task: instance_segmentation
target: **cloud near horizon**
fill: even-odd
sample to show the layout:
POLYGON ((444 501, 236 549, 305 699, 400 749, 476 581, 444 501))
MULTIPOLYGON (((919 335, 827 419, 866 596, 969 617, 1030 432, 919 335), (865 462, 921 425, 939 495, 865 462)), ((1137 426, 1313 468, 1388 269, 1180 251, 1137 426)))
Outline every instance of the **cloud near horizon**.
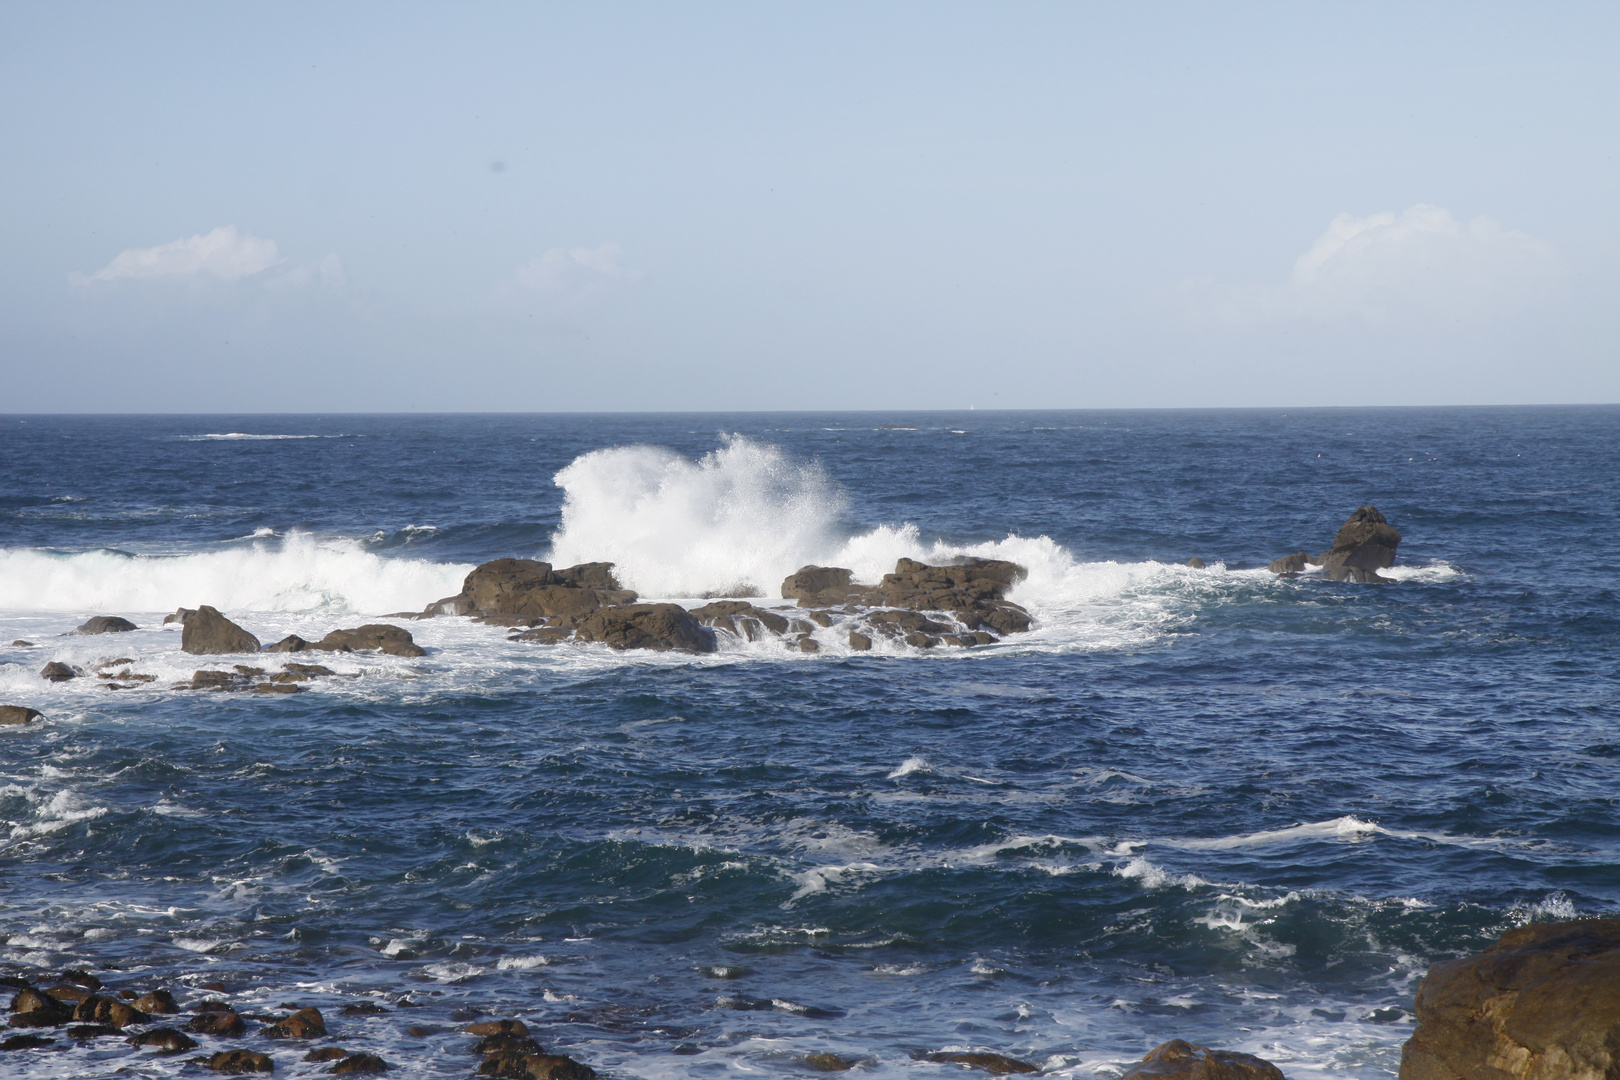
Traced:
POLYGON ((152 247, 126 249, 94 274, 76 278, 78 283, 132 279, 150 279, 166 277, 193 277, 205 274, 230 282, 258 274, 284 261, 275 242, 257 237, 229 225, 219 227, 206 234, 199 234, 152 247))
POLYGON ((621 249, 617 243, 607 242, 595 248, 576 248, 554 247, 517 267, 509 287, 523 292, 561 294, 585 294, 599 291, 613 282, 629 282, 640 278, 642 273, 625 267, 620 263, 621 249))
POLYGON ((1233 283, 1209 279, 1184 283, 1181 291, 1194 317, 1239 326, 1298 320, 1331 322, 1355 319, 1374 325, 1397 320, 1479 321, 1520 309, 1545 297, 1563 276, 1563 266, 1552 245, 1482 215, 1464 224, 1444 208, 1418 203, 1398 214, 1391 210, 1362 217, 1340 214, 1296 262, 1287 281, 1281 284, 1233 283))

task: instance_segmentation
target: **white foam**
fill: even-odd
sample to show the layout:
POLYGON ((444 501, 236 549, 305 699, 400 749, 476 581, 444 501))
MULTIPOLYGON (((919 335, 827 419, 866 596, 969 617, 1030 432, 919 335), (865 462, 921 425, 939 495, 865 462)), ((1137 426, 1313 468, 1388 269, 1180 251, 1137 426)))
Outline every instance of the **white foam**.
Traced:
POLYGON ((532 970, 551 965, 550 959, 542 955, 534 955, 532 956, 513 956, 503 957, 496 963, 497 970, 517 970, 521 971, 532 970))
POLYGON ((919 756, 910 756, 903 763, 887 775, 886 779, 895 779, 909 775, 916 772, 932 772, 932 766, 926 758, 919 756))
POLYGON ((279 543, 258 542, 248 547, 180 555, 132 555, 107 549, 68 555, 28 548, 0 549, 0 610, 18 612, 52 611, 152 613, 209 604, 222 610, 355 612, 372 614, 419 609, 432 600, 457 592, 470 565, 378 557, 345 540, 318 540, 306 534, 291 534, 279 543))

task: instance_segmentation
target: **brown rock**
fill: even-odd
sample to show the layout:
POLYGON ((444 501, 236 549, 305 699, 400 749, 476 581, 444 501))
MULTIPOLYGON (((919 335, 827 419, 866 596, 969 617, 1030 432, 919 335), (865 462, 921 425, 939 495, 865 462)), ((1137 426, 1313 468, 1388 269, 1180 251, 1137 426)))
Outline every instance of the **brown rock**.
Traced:
POLYGON ((163 620, 163 624, 179 623, 183 626, 186 621, 191 615, 195 613, 195 609, 188 609, 181 607, 171 614, 166 616, 163 620))
POLYGON ((725 600, 713 602, 691 611, 692 616, 705 626, 726 631, 743 640, 754 641, 763 639, 767 633, 781 635, 789 631, 789 620, 778 613, 757 607, 745 601, 725 600))
POLYGON ((867 635, 851 629, 848 636, 849 647, 855 651, 869 651, 872 647, 872 638, 867 635))
POLYGON ((117 1035, 121 1033, 119 1028, 104 1024, 77 1024, 66 1028, 65 1033, 68 1037, 78 1040, 85 1040, 112 1035, 117 1035))
POLYGON ((322 1014, 315 1007, 305 1007, 275 1023, 262 1029, 260 1033, 266 1037, 275 1039, 284 1038, 311 1039, 327 1037, 322 1014))
POLYGON ((423 614, 463 614, 476 613, 544 617, 587 615, 606 607, 635 602, 635 593, 619 588, 610 563, 588 563, 555 572, 548 563, 524 559, 499 559, 479 565, 465 578, 461 594, 430 604, 423 614))
POLYGON ((1400 1080, 1601 1080, 1620 1075, 1620 919, 1598 919, 1534 925, 1508 930, 1482 954, 1432 965, 1415 996, 1417 1027, 1403 1048, 1400 1080))
POLYGON ((41 677, 50 682, 61 682, 70 680, 79 676, 81 672, 63 662, 51 661, 41 670, 41 677))
POLYGON ((206 1060, 206 1067, 214 1071, 230 1074, 241 1074, 257 1072, 272 1072, 274 1067, 273 1060, 264 1054, 242 1049, 217 1052, 206 1060))
POLYGON ((195 1049, 199 1044, 188 1036, 172 1027, 160 1027, 132 1036, 127 1041, 134 1046, 155 1046, 164 1054, 175 1054, 195 1049))
POLYGON ((389 655, 414 657, 426 655, 426 650, 415 644, 411 634, 402 628, 387 624, 367 624, 357 628, 331 631, 319 642, 307 645, 308 649, 341 652, 374 650, 389 655))
POLYGON ((74 1020, 85 1023, 110 1025, 120 1029, 131 1024, 147 1022, 149 1018, 146 1013, 114 997, 92 994, 79 1002, 74 1011, 74 1020))
POLYGON ((171 1014, 179 1011, 177 1004, 172 994, 166 990, 158 989, 135 1000, 134 1004, 136 1008, 148 1013, 163 1014, 171 1014))
POLYGON ((91 995, 92 991, 85 987, 71 983, 62 983, 46 988, 45 993, 58 1001, 71 1004, 75 1006, 91 995))
POLYGON ((1279 575, 1292 576, 1300 574, 1311 561, 1310 557, 1305 551, 1301 550, 1293 554, 1278 558, 1268 564, 1268 570, 1279 575))
POLYGON ((11 705, 0 706, 0 726, 17 725, 24 725, 42 717, 39 711, 26 707, 11 705))
POLYGON ((1362 506, 1341 526, 1329 551, 1323 554, 1321 562, 1325 576, 1334 581, 1350 579, 1365 583, 1387 581, 1375 571, 1392 566, 1402 537, 1374 506, 1362 506))
POLYGON ((196 1033, 228 1037, 241 1036, 245 1031, 245 1024, 237 1013, 228 1007, 222 1007, 217 1009, 201 1010, 186 1025, 186 1030, 196 1033))
POLYGON ((44 1047, 54 1045, 54 1040, 48 1037, 26 1034, 20 1034, 8 1037, 0 1041, 0 1051, 17 1051, 44 1047))
POLYGON ((804 1058, 805 1064, 815 1071, 826 1072, 847 1071, 854 1067, 855 1062, 847 1060, 838 1055, 830 1053, 814 1053, 808 1055, 804 1058))
POLYGON ((486 1058, 478 1070, 478 1076, 509 1078, 517 1080, 594 1080, 597 1074, 590 1067, 564 1056, 546 1055, 495 1054, 486 1058))
POLYGON ((592 562, 578 565, 560 570, 552 570, 552 576, 554 583, 573 588, 582 588, 612 591, 624 591, 613 573, 614 564, 610 562, 592 562))
POLYGON ((136 630, 137 626, 133 623, 120 617, 112 616, 97 616, 91 618, 77 628, 75 634, 86 635, 125 632, 136 630))
POLYGON ((497 1034, 483 1037, 472 1049, 473 1053, 482 1056, 498 1053, 525 1055, 543 1055, 544 1051, 540 1044, 530 1037, 511 1034, 497 1034))
POLYGON ((486 1021, 470 1024, 462 1029, 464 1033, 481 1037, 506 1036, 527 1037, 530 1033, 528 1028, 522 1021, 514 1019, 501 1019, 503 1020, 486 1021))
POLYGON ((302 1060, 309 1062, 323 1062, 336 1060, 348 1056, 348 1051, 340 1047, 323 1047, 310 1050, 302 1060))
POLYGON ((972 1053, 937 1053, 929 1055, 926 1060, 933 1062, 960 1064, 973 1068, 982 1069, 995 1075, 1021 1074, 1038 1072, 1037 1067, 1029 1063, 994 1053, 970 1052, 972 1053))
POLYGON ((643 648, 660 651, 677 650, 701 653, 714 652, 717 646, 713 632, 700 624, 687 610, 677 604, 630 604, 601 610, 582 620, 576 634, 577 641, 604 643, 615 649, 643 648))
POLYGON ((11 643, 13 647, 26 648, 34 647, 34 643, 20 639, 16 639, 11 643))
POLYGON ((799 600, 801 607, 822 607, 840 605, 848 598, 864 591, 862 587, 853 583, 853 571, 845 568, 807 565, 784 580, 780 590, 782 598, 799 600))
POLYGON ((1277 1066, 1258 1057, 1244 1053, 1207 1049, 1178 1039, 1163 1044, 1146 1055, 1141 1062, 1125 1073, 1121 1080, 1286 1080, 1277 1066))
POLYGON ((1206 563, 1200 558, 1195 556, 1188 559, 1184 565, 1196 569, 1202 569, 1206 568, 1206 563))
POLYGON ((343 1006, 340 1011, 342 1015, 366 1015, 385 1014, 390 1011, 386 1007, 374 1002, 366 1002, 354 1003, 343 1006))
POLYGON ((311 647, 309 642, 297 635, 290 635, 266 647, 263 651, 273 653, 284 653, 299 652, 311 647))
POLYGON ((182 624, 182 650, 190 654, 205 655, 258 652, 261 646, 258 639, 208 605, 201 605, 182 624))
POLYGON ((328 1072, 338 1074, 373 1074, 387 1072, 390 1067, 386 1061, 378 1056, 365 1053, 353 1053, 339 1060, 328 1072))

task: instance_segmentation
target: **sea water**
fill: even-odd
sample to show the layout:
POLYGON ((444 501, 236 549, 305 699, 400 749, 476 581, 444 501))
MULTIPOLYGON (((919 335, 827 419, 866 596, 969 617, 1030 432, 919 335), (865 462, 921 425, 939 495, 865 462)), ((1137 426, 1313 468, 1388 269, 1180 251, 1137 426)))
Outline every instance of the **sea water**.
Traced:
MULTIPOLYGON (((869 1077, 957 1074, 923 1054, 981 1049, 1028 1060, 1053 1077, 1113 1077, 1167 1038, 1261 1054, 1297 1078, 1393 1076, 1422 972, 1527 921, 1614 912, 1620 901, 1620 408, 719 415, 0 417, 0 702, 40 708, 46 720, 0 731, 0 972, 38 980, 80 966, 121 987, 173 986, 186 1001, 217 980, 241 1009, 275 1014, 283 1001, 322 1007, 336 1043, 383 1055, 401 1076, 470 1076, 467 1016, 521 1016, 545 1045, 617 1078, 803 1074, 805 1054, 836 1052, 869 1077), (185 655, 165 612, 212 603, 267 643, 293 632, 309 639, 454 594, 474 564, 501 556, 616 562, 621 583, 654 600, 778 593, 781 579, 807 563, 845 566, 874 582, 902 556, 937 562, 967 554, 1012 560, 1029 571, 1009 597, 1033 614, 1034 630, 979 649, 850 648, 834 629, 817 629, 817 655, 727 636, 706 656, 510 642, 502 629, 457 618, 400 620, 428 655, 319 654, 338 673, 295 695, 211 694, 170 688, 212 659, 185 655), (1345 516, 1373 503, 1404 536, 1389 586, 1272 576, 1270 558, 1326 548, 1345 516), (90 670, 111 659, 156 681, 113 692, 91 676, 53 685, 39 676, 51 659, 90 670), (140 629, 106 637, 69 634, 89 615, 124 615, 140 629), (345 1017, 341 1005, 370 1000, 390 1011, 345 1017)), ((188 1066, 105 1040, 58 1039, 65 1051, 6 1054, 5 1076, 179 1075, 188 1066)), ((325 1069, 278 1052, 280 1075, 325 1069)))

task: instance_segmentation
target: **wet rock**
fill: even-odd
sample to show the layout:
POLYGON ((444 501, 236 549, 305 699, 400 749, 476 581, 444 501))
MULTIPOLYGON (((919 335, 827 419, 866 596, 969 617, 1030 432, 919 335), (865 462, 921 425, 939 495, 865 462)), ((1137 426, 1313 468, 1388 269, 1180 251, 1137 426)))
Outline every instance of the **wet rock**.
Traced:
POLYGON ((800 652, 813 654, 820 652, 820 645, 807 633, 802 633, 797 636, 796 641, 797 647, 800 652))
POLYGON ((1182 1040, 1172 1040, 1150 1051, 1140 1063, 1126 1072, 1121 1080, 1286 1080, 1277 1066, 1258 1057, 1244 1053, 1216 1050, 1190 1044, 1182 1040))
POLYGON ((79 1024, 70 1026, 65 1029, 65 1034, 76 1040, 87 1040, 104 1036, 121 1034, 120 1028, 102 1024, 79 1024))
POLYGON ((26 725, 43 716, 39 711, 27 707, 11 705, 0 706, 0 726, 26 725))
POLYGON ((544 1053, 543 1048, 531 1037, 512 1034, 495 1034, 481 1039, 473 1048, 473 1053, 482 1056, 499 1053, 526 1055, 540 1055, 544 1053))
POLYGON ((326 1037, 326 1031, 322 1014, 315 1007, 306 1007, 279 1021, 261 1030, 261 1034, 268 1038, 289 1038, 306 1039, 326 1037))
POLYGON ((26 648, 30 648, 34 647, 34 643, 20 639, 16 639, 11 643, 13 647, 26 648))
POLYGON ((1329 580, 1338 581, 1349 579, 1364 583, 1388 581, 1378 575, 1377 571, 1393 565, 1401 536, 1375 507, 1369 505, 1358 508, 1342 526, 1336 535, 1331 549, 1322 556, 1323 573, 1329 580))
POLYGON ((699 653, 715 652, 717 646, 713 631, 703 626, 684 608, 675 604, 630 604, 601 610, 582 620, 575 635, 578 641, 604 643, 615 649, 648 649, 658 651, 678 650, 699 653))
POLYGON ((82 1023, 110 1025, 118 1029, 133 1024, 148 1022, 149 1018, 146 1013, 113 997, 93 993, 80 1001, 74 1010, 73 1019, 82 1023))
POLYGON ((522 1021, 514 1019, 501 1019, 503 1020, 485 1021, 470 1024, 462 1029, 464 1033, 480 1037, 505 1036, 527 1037, 530 1033, 528 1028, 522 1021))
POLYGON ((594 1080, 597 1074, 590 1067, 564 1056, 550 1055, 496 1054, 486 1058, 478 1070, 478 1076, 509 1078, 516 1080, 594 1080))
POLYGON ((850 630, 848 637, 848 643, 850 648, 855 651, 867 651, 871 650, 873 642, 871 637, 858 631, 850 630))
POLYGON ((1620 1074, 1620 919, 1595 919, 1511 928, 1481 954, 1432 965, 1416 993, 1416 1028, 1402 1050, 1400 1080, 1495 1080, 1608 1078, 1620 1074))
POLYGON ((40 990, 26 986, 13 996, 10 1005, 9 1025, 13 1028, 55 1026, 66 1023, 73 1018, 73 1007, 40 990))
POLYGON ((83 986, 71 983, 62 983, 46 988, 44 992, 56 1000, 76 1006, 92 994, 91 990, 83 986))
POLYGON ((1313 560, 1305 551, 1301 550, 1293 554, 1278 558, 1268 564, 1268 570, 1276 574, 1287 576, 1293 576, 1299 574, 1309 565, 1313 565, 1313 560))
MULTIPOLYGON (((224 984, 218 981, 207 981, 200 984, 200 989, 220 993, 227 993, 228 989, 224 984)), ((203 1006, 199 1006, 198 1011, 202 1011, 203 1006)))
POLYGON ((342 1015, 366 1015, 385 1014, 391 1011, 384 1006, 373 1002, 362 1002, 345 1005, 340 1011, 342 1015))
POLYGON ((189 609, 181 607, 171 614, 164 617, 163 624, 168 625, 174 623, 178 623, 183 626, 187 619, 195 613, 195 609, 189 609))
POLYGON ((327 1071, 336 1074, 373 1074, 387 1072, 391 1067, 386 1061, 378 1056, 366 1053, 353 1053, 341 1059, 327 1071))
POLYGON ((807 1055, 804 1059, 805 1064, 814 1071, 827 1072, 847 1071, 854 1067, 855 1062, 845 1059, 838 1055, 830 1053, 814 1053, 807 1055))
POLYGON ((560 626, 543 626, 510 636, 507 640, 528 642, 546 645, 554 645, 570 639, 574 635, 571 628, 560 626))
POLYGON ((62 662, 51 661, 41 670, 41 677, 50 682, 64 682, 80 676, 80 671, 62 662))
POLYGON ((555 571, 548 563, 524 559, 499 559, 479 565, 465 577, 461 594, 429 604, 423 614, 463 614, 510 615, 540 617, 581 617, 607 607, 632 603, 637 599, 635 592, 619 588, 610 563, 590 563, 555 571))
POLYGON ((29 1034, 20 1034, 8 1037, 0 1041, 0 1051, 16 1051, 46 1047, 54 1045, 55 1040, 48 1037, 29 1034))
POLYGON ((970 1052, 968 1053, 937 1053, 929 1055, 926 1059, 931 1062, 958 1064, 986 1071, 994 1075, 1021 1074, 1037 1072, 1037 1066, 996 1053, 970 1052))
POLYGON ((132 1036, 127 1040, 131 1045, 139 1047, 146 1046, 156 1047, 163 1054, 177 1054, 197 1048, 198 1042, 173 1027, 160 1027, 132 1036))
POLYGON ((377 651, 385 654, 406 657, 416 657, 426 655, 426 650, 415 644, 411 634, 402 628, 387 624, 367 624, 357 628, 332 631, 318 642, 306 646, 312 650, 345 652, 356 651, 377 651))
POLYGON ((1206 569, 1206 563, 1200 558, 1195 556, 1188 559, 1184 565, 1196 569, 1206 569))
POLYGON ((191 1032, 226 1037, 235 1037, 243 1035, 246 1029, 243 1020, 235 1011, 226 1005, 211 1009, 199 1008, 196 1015, 186 1025, 186 1030, 191 1032))
POLYGON ((624 591, 613 573, 614 564, 610 562, 592 562, 552 571, 553 582, 564 587, 594 589, 618 592, 624 591))
POLYGON ((267 694, 290 694, 302 692, 303 687, 289 683, 277 683, 267 682, 254 685, 252 689, 254 693, 267 694))
POLYGON ((302 1059, 307 1062, 324 1062, 336 1060, 348 1056, 348 1051, 340 1047, 323 1047, 310 1050, 302 1059))
POLYGON ((264 1054, 244 1049, 235 1049, 216 1053, 206 1059, 205 1066, 214 1071, 229 1074, 242 1074, 260 1072, 272 1072, 274 1068, 273 1060, 264 1054))
POLYGON ((256 637, 224 616, 216 609, 208 605, 201 605, 182 624, 182 651, 198 655, 218 655, 235 653, 258 652, 261 644, 256 637))
POLYGON ((808 565, 783 580, 780 591, 782 598, 798 600, 801 607, 818 607, 837 606, 849 598, 865 591, 862 587, 853 583, 853 571, 845 568, 808 565))
POLYGON ((297 635, 290 635, 264 648, 264 652, 275 653, 283 653, 300 652, 311 647, 309 642, 297 635))
POLYGON ((821 610, 814 610, 807 613, 807 617, 817 625, 825 628, 832 626, 834 620, 832 612, 821 610))
POLYGON ((406 1034, 413 1038, 426 1038, 437 1033, 438 1029, 420 1025, 412 1025, 406 1029, 406 1034))
POLYGON ((781 635, 789 631, 789 620, 778 613, 757 607, 745 601, 724 600, 713 602, 691 611, 692 616, 705 626, 726 631, 743 640, 752 641, 762 640, 769 634, 781 635))
POLYGON ((75 634, 86 635, 125 632, 136 630, 138 626, 128 620, 114 616, 97 616, 91 618, 77 628, 75 634))

